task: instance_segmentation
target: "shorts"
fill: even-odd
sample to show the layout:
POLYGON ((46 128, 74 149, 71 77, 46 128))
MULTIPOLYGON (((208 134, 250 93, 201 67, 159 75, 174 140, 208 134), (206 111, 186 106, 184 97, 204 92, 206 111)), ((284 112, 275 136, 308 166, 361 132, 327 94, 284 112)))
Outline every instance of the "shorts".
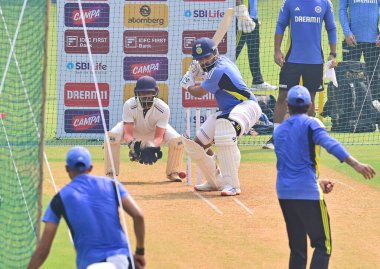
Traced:
POLYGON ((302 77, 302 85, 307 88, 311 92, 318 92, 323 91, 323 64, 310 64, 292 63, 286 62, 281 69, 280 74, 280 81, 279 90, 288 90, 295 85, 299 85, 302 77))

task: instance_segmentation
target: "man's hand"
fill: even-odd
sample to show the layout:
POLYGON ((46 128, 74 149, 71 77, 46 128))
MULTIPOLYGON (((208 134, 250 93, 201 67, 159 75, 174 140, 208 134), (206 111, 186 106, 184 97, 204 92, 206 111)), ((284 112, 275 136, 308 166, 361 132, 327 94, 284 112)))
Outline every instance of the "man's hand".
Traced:
POLYGON ((319 182, 320 186, 325 194, 326 194, 330 193, 333 189, 335 183, 328 180, 319 180, 319 182))
POLYGON ((157 162, 157 160, 162 158, 162 152, 160 149, 160 147, 147 147, 141 150, 141 154, 140 163, 148 165, 147 164, 151 165, 156 162, 157 162))
POLYGON ((129 155, 130 161, 136 161, 136 162, 140 161, 141 157, 141 141, 134 140, 129 143, 128 144, 130 150, 129 155))
POLYGON ((355 36, 351 34, 352 35, 349 35, 346 37, 345 38, 346 43, 350 46, 355 47, 357 44, 355 36))
POLYGON ((377 37, 376 42, 376 46, 379 47, 380 45, 380 33, 377 37))
POLYGON ((276 51, 274 55, 274 59, 275 63, 281 67, 282 67, 285 61, 285 59, 283 53, 280 51, 276 51))
POLYGON ((208 73, 204 72, 199 63, 197 60, 193 60, 190 65, 188 70, 194 78, 200 78, 204 80, 206 78, 207 74, 208 73))
POLYGON ((136 269, 141 269, 145 268, 146 262, 144 256, 145 255, 141 255, 135 254, 134 257, 134 261, 136 269))
POLYGON ((365 179, 372 179, 376 174, 376 173, 372 166, 358 162, 354 164, 353 167, 358 173, 362 174, 365 179))
POLYGON ((235 14, 237 18, 237 22, 238 30, 243 32, 244 33, 250 33, 254 31, 256 25, 255 23, 249 15, 249 14, 245 5, 239 5, 235 7, 235 14))
POLYGON ((186 73, 181 80, 180 84, 181 86, 182 87, 187 90, 190 86, 194 86, 195 84, 195 80, 193 76, 190 71, 187 71, 186 73))

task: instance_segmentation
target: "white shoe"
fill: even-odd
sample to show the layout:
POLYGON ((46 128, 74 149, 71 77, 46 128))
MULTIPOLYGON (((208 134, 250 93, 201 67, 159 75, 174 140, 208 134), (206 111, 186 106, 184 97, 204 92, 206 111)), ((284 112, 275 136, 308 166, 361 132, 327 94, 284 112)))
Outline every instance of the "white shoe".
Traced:
POLYGON ((174 172, 176 173, 173 173, 169 175, 167 175, 167 177, 170 181, 177 182, 182 182, 182 180, 179 176, 178 173, 174 172))
POLYGON ((266 90, 273 91, 277 89, 277 86, 272 85, 266 82, 264 82, 260 84, 252 84, 251 90, 253 91, 266 90))
POLYGON ((262 148, 265 149, 269 149, 273 150, 275 149, 273 141, 273 137, 271 138, 264 144, 262 148))
POLYGON ((194 190, 199 191, 218 191, 218 189, 213 187, 206 181, 205 183, 197 185, 194 186, 194 190))
POLYGON ((226 184, 221 192, 221 196, 233 196, 240 195, 241 193, 241 189, 239 188, 235 188, 230 185, 226 184))

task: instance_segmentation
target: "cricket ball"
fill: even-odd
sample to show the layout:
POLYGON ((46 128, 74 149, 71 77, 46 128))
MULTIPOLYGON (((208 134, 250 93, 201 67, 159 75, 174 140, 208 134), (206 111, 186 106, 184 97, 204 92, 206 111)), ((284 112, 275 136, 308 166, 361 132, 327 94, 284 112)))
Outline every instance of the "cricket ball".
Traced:
POLYGON ((178 175, 181 179, 186 178, 186 176, 187 176, 185 172, 179 172, 178 175))

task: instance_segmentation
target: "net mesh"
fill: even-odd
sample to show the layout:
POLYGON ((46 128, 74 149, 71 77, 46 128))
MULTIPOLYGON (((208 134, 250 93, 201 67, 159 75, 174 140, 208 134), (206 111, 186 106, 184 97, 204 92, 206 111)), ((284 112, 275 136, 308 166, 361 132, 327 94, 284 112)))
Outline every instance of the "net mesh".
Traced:
POLYGON ((1 172, 0 187, 0 268, 25 268, 35 245, 39 212, 39 188, 42 176, 40 159, 41 147, 41 138, 39 134, 42 130, 43 84, 43 73, 45 30, 46 6, 45 0, 31 0, 27 1, 13 0, 5 0, 0 2, 0 70, 1 77, 0 86, 0 168, 1 172))
MULTIPOLYGON (((92 144, 100 144, 103 139, 103 132, 95 93, 94 79, 91 71, 92 65, 98 82, 104 108, 107 128, 111 129, 121 118, 123 102, 133 95, 134 83, 139 76, 152 75, 158 80, 161 98, 168 103, 171 109, 171 123, 180 133, 184 133, 186 128, 185 111, 188 107, 191 113, 191 129, 195 130, 197 106, 201 111, 201 123, 207 118, 207 114, 214 111, 215 101, 212 95, 207 95, 201 100, 196 100, 181 89, 178 82, 189 64, 191 55, 190 48, 194 39, 203 36, 212 37, 221 19, 226 8, 235 6, 235 0, 225 1, 127 1, 114 2, 106 1, 60 1, 53 7, 50 17, 49 38, 49 62, 46 137, 49 144, 92 144), (78 2, 83 4, 83 14, 92 54, 93 62, 89 58, 82 19, 78 2)), ((271 90, 270 86, 278 87, 280 69, 273 61, 273 40, 278 14, 281 7, 281 1, 258 1, 256 27, 253 35, 243 35, 235 30, 235 19, 226 36, 219 46, 219 52, 235 60, 238 55, 236 62, 248 86, 255 88, 254 94, 277 98, 278 90, 271 90), (263 82, 270 84, 264 88, 253 85, 263 82), (248 43, 252 49, 247 49, 248 43)), ((322 118, 321 113, 328 98, 327 92, 333 92, 332 88, 316 97, 316 116, 321 118, 332 135, 347 144, 378 144, 380 140, 376 125, 379 120, 380 103, 376 101, 376 96, 367 95, 356 86, 356 95, 367 96, 359 102, 352 99, 352 89, 347 88, 351 80, 347 78, 347 83, 342 83, 342 93, 335 99, 344 107, 350 107, 354 104, 353 112, 335 110, 334 114, 325 113, 322 118), (351 128, 344 128, 347 124, 342 121, 338 128, 333 128, 337 123, 336 118, 345 116, 351 122, 351 128), (354 125, 369 125, 372 127, 361 129, 354 125)), ((261 126, 257 126, 239 141, 241 145, 261 145, 271 136, 271 129, 261 126)), ((338 1, 333 1, 339 37, 337 46, 338 60, 342 61, 342 46, 341 42, 344 38, 338 15, 338 1)), ((373 94, 377 89, 378 72, 376 68, 373 76, 366 76, 368 86, 370 77, 374 80, 369 88, 373 94)), ((322 42, 326 60, 329 50, 327 32, 322 28, 322 42)), ((285 54, 289 40, 286 32, 283 43, 283 51, 285 54)), ((377 52, 372 58, 379 57, 377 52)))

